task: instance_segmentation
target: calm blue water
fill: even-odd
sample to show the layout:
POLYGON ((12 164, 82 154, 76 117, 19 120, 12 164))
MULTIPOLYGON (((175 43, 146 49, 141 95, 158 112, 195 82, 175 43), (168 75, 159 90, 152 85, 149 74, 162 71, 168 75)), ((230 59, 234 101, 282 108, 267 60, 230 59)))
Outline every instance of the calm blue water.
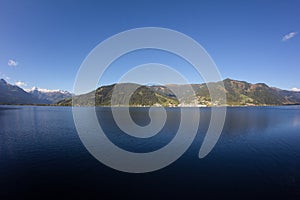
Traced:
MULTIPOLYGON (((228 108, 226 123, 220 139, 208 156, 202 159, 198 159, 198 154, 210 117, 210 108, 200 108, 201 114, 200 128, 194 142, 185 154, 171 165, 161 170, 144 174, 130 174, 117 171, 103 165, 90 155, 81 142, 76 132, 71 107, 0 106, 0 199, 38 197, 42 198, 51 196, 56 198, 71 197, 113 197, 146 198, 195 197, 199 198, 210 197, 255 197, 256 199, 269 197, 300 198, 300 106, 274 107, 242 107, 228 108)), ((98 108, 97 112, 99 120, 108 137, 116 144, 124 149, 136 152, 145 152, 159 149, 171 141, 178 127, 180 112, 179 108, 167 108, 168 119, 165 126, 159 134, 149 139, 133 139, 123 133, 114 122, 109 108, 98 108)), ((131 115, 136 122, 141 125, 146 125, 149 121, 147 108, 131 108, 131 115)))

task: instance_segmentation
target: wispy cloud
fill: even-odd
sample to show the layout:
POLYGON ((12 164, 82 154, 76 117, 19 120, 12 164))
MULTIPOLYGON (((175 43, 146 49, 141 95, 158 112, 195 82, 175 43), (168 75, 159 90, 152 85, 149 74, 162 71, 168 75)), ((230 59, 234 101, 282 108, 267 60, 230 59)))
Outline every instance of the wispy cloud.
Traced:
POLYGON ((283 36, 282 41, 286 41, 296 36, 297 34, 297 32, 291 32, 283 36))
POLYGON ((291 91, 298 92, 300 92, 300 88, 297 88, 295 87, 291 89, 291 91))
POLYGON ((14 67, 18 65, 18 62, 16 60, 10 59, 8 61, 8 66, 10 66, 14 67))
POLYGON ((21 81, 17 81, 16 83, 15 81, 15 85, 19 86, 20 87, 27 86, 27 84, 26 83, 21 81))

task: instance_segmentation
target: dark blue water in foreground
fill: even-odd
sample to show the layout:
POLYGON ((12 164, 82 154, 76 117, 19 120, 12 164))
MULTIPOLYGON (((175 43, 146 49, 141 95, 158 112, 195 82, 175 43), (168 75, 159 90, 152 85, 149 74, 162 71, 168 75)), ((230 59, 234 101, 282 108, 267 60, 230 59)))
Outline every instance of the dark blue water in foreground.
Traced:
MULTIPOLYGON (((155 172, 142 174, 132 174, 116 171, 98 162, 83 146, 76 131, 70 107, 36 107, 0 106, 0 199, 21 199, 35 197, 43 198, 51 196, 57 199, 64 198, 80 197, 84 199, 95 197, 99 199, 106 197, 137 198, 168 199, 172 197, 205 199, 217 197, 262 198, 276 198, 295 199, 300 198, 300 106, 274 107, 244 107, 228 108, 226 123, 220 139, 213 150, 203 159, 198 159, 198 153, 209 122, 210 114, 210 108, 201 108, 201 115, 200 128, 194 142, 185 154, 175 162, 167 167, 155 172)), ((180 112, 180 108, 167 108, 168 118, 165 126, 159 134, 149 139, 139 139, 135 140, 121 132, 114 122, 109 108, 98 108, 97 112, 100 123, 110 139, 116 144, 124 149, 136 152, 145 152, 159 149, 171 141, 178 127, 180 112)), ((131 108, 131 115, 138 124, 145 125, 149 122, 147 108, 131 108)))

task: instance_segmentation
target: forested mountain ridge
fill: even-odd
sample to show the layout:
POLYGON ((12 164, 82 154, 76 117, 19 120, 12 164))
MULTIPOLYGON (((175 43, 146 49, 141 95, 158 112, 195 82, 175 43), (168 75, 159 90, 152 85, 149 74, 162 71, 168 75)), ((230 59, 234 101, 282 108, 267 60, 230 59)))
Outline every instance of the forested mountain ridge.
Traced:
MULTIPOLYGON (((173 90, 181 91, 183 93, 191 88, 186 85, 178 85, 174 84, 170 85, 159 85, 149 86, 127 83, 118 84, 118 87, 121 87, 116 94, 117 98, 121 100, 117 105, 122 105, 122 99, 124 96, 126 89, 132 87, 138 88, 132 95, 129 102, 129 106, 150 106, 154 105, 169 106, 214 106, 225 105, 220 103, 221 101, 212 102, 209 93, 207 85, 215 91, 225 91, 226 95, 227 105, 285 105, 300 104, 300 92, 296 92, 270 87, 264 83, 259 83, 253 84, 243 81, 228 79, 226 79, 222 82, 213 82, 205 84, 191 84, 196 96, 196 98, 190 97, 188 92, 185 99, 177 99, 175 95, 172 91, 173 90)), ((110 106, 113 90, 116 84, 103 86, 89 93, 81 95, 75 96, 73 100, 74 106, 89 106, 93 105, 100 106, 110 106)), ((61 105, 68 106, 72 105, 72 99, 68 98, 57 103, 57 105, 61 105)))

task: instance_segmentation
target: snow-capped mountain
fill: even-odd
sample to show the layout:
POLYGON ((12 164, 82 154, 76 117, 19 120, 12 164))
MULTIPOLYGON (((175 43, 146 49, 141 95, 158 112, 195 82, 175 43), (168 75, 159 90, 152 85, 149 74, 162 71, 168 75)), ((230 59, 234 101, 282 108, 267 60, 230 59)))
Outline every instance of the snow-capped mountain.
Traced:
POLYGON ((0 104, 52 104, 62 100, 68 98, 72 97, 72 94, 70 92, 61 90, 54 90, 42 89, 35 87, 31 89, 23 89, 15 85, 8 83, 3 79, 0 79, 0 104))
POLYGON ((21 88, 15 85, 12 85, 8 83, 3 79, 0 79, 0 104, 38 104, 45 103, 39 99, 35 96, 31 94, 26 92, 21 88))
POLYGON ((33 95, 39 99, 44 102, 55 103, 61 100, 72 97, 72 95, 70 92, 62 90, 53 90, 45 89, 34 87, 30 89, 25 89, 25 91, 33 95))

